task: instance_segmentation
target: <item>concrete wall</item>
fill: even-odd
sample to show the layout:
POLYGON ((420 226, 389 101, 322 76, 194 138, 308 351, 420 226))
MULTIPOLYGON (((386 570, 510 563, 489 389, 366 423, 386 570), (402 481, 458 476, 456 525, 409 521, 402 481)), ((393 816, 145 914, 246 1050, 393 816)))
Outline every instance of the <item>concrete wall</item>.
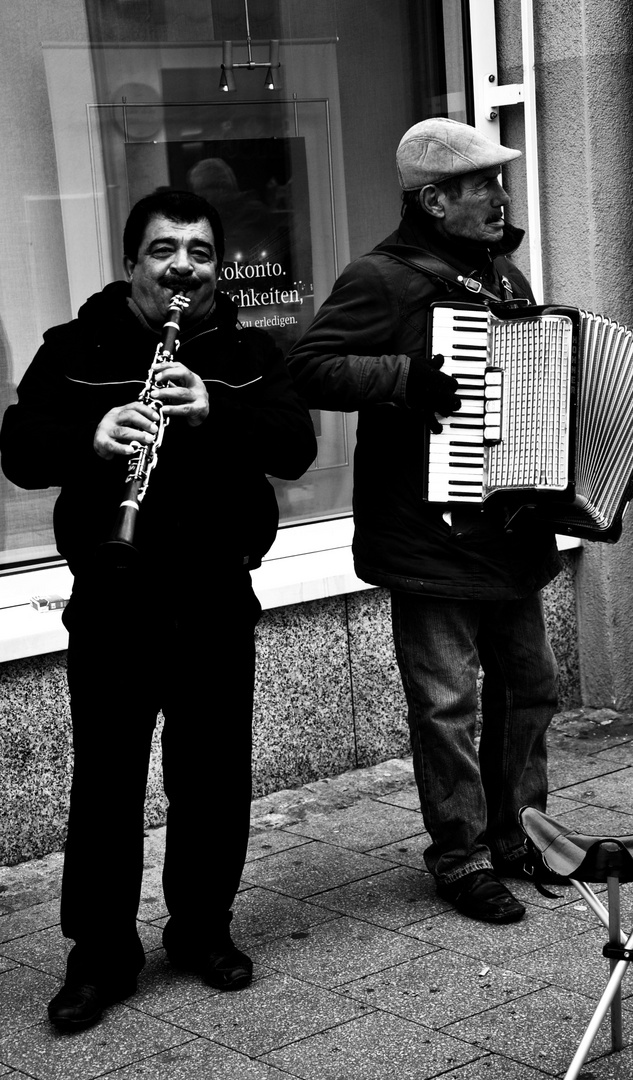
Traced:
MULTIPOLYGON (((633 201, 631 183, 633 139, 633 6, 626 0, 535 0, 535 56, 545 300, 594 311, 633 327, 633 201)), ((633 590, 633 515, 625 522, 624 535, 615 547, 587 543, 579 568, 578 591, 580 678, 584 705, 633 708, 633 622, 629 612, 633 590)), ((497 33, 500 85, 522 81, 520 0, 505 0, 497 4, 497 33)), ((520 225, 527 219, 523 165, 506 170, 513 200, 512 218, 520 225)), ((502 139, 510 145, 523 147, 523 110, 521 105, 502 109, 502 139)))
MULTIPOLYGON (((258 665, 255 706, 253 766, 256 796, 410 753, 406 713, 391 637, 389 595, 385 590, 368 590, 350 595, 266 611, 258 627, 258 665)), ((11 864, 59 850, 63 846, 72 763, 70 716, 65 674, 66 653, 55 653, 0 665, 0 865, 11 864)), ((547 625, 560 668, 560 709, 579 705, 574 581, 579 553, 573 551, 564 557, 565 570, 545 591, 547 625)), ((164 821, 165 806, 161 781, 159 732, 157 728, 153 749, 146 805, 147 825, 158 825, 164 821)))

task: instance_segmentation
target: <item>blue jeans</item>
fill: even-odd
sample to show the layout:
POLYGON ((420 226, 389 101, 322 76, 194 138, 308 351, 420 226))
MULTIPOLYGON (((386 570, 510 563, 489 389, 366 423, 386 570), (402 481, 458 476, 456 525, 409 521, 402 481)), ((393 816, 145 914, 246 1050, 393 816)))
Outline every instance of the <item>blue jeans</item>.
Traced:
POLYGON ((392 614, 395 647, 408 707, 415 776, 420 796, 423 819, 432 841, 423 856, 430 872, 445 884, 475 870, 492 867, 491 856, 517 857, 524 841, 517 819, 518 808, 528 803, 542 810, 546 808, 547 786, 546 731, 557 706, 557 665, 546 635, 540 592, 521 600, 503 601, 454 600, 393 591, 392 614), (484 673, 482 692, 482 729, 478 755, 476 746, 477 682, 480 665, 484 673))

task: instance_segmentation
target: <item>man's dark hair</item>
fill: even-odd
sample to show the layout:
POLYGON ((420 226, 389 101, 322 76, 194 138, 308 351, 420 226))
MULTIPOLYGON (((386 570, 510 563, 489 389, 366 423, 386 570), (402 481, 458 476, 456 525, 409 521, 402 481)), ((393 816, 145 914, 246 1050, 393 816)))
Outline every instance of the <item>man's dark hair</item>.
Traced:
MULTIPOLYGON (((403 216, 408 213, 412 213, 420 215, 428 216, 420 204, 419 200, 419 196, 421 189, 402 191, 402 200, 401 215, 403 216)), ((462 191, 462 175, 458 175, 432 185, 445 193, 451 198, 458 198, 462 191)))
POLYGON ((160 188, 136 203, 128 216, 123 235, 123 243, 124 255, 133 262, 137 261, 139 249, 149 222, 157 216, 162 216, 175 223, 192 224, 202 219, 207 220, 213 231, 219 273, 222 263, 225 249, 224 230, 217 210, 203 197, 188 191, 166 188, 160 188))

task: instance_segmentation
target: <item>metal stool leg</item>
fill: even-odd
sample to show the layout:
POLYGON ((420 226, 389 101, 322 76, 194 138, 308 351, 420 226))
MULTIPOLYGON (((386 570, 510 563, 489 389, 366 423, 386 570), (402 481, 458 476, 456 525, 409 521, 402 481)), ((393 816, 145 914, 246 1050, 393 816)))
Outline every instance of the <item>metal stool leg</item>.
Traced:
MULTIPOLYGON (((607 879, 607 883, 609 906, 608 911, 596 896, 589 886, 582 882, 570 879, 576 889, 609 931, 609 944, 613 946, 624 945, 626 941, 626 936, 621 928, 620 913, 620 901, 619 880, 617 875, 610 875, 607 879)), ((613 1051, 622 1049, 623 1043, 621 993, 619 987, 611 1005, 611 1024, 612 1046, 613 1051)), ((618 963, 616 959, 610 958, 610 972, 612 975, 618 963)))
MULTIPOLYGON (((613 946, 620 946, 620 902, 619 879, 616 875, 609 875, 607 879, 609 910, 609 944, 613 946)), ((612 1047, 614 1051, 621 1050, 623 1045, 621 992, 619 983, 611 1004, 611 1025, 612 1047)), ((610 957, 610 972, 612 977, 619 961, 610 957)))
MULTIPOLYGON (((623 1044, 621 1002, 621 984, 631 959, 610 959, 611 974, 608 983, 565 1076, 564 1080, 577 1080, 578 1076, 601 1024, 608 1010, 611 1009, 612 1050, 620 1050, 623 1044)), ((609 944, 618 947, 623 945, 625 951, 633 950, 633 931, 627 940, 620 927, 620 905, 619 880, 617 875, 610 875, 607 880, 609 903, 609 910, 605 909, 593 892, 585 883, 570 879, 573 885, 599 918, 609 928, 609 944)))
MULTIPOLYGON (((621 983, 630 962, 629 960, 616 961, 616 966, 597 1008, 566 1074, 564 1080, 576 1080, 600 1025, 611 1005, 614 995, 619 992, 621 983)), ((625 944, 626 949, 633 948, 633 932, 625 944)))
MULTIPOLYGON (((570 883, 579 893, 606 928, 609 929, 609 913, 593 891, 587 884, 576 879, 570 878, 570 883)), ((624 932, 620 930, 620 942, 623 946, 627 940, 624 932)))

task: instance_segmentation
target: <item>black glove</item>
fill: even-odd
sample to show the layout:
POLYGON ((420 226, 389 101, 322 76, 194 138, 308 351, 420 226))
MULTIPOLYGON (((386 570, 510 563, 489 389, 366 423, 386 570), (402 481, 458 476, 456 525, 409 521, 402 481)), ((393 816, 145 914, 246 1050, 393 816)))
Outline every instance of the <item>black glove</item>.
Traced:
POLYGON ((440 354, 433 356, 431 361, 411 360, 405 390, 405 400, 407 407, 421 411, 434 434, 441 433, 442 428, 435 415, 448 416, 458 412, 461 407, 461 399, 457 397, 458 381, 453 377, 442 373, 440 369, 444 362, 444 357, 440 354))

